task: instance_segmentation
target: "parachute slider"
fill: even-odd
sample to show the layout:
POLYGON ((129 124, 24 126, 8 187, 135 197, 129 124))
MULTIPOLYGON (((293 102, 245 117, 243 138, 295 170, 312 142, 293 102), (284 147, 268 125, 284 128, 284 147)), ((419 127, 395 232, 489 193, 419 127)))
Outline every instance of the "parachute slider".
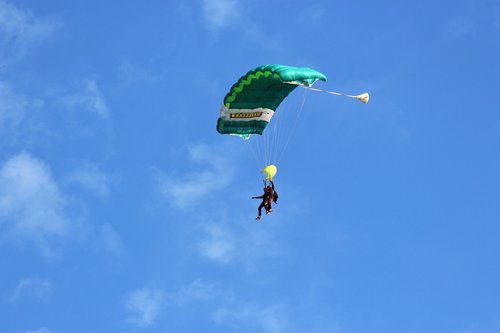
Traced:
POLYGON ((351 95, 343 93, 336 92, 315 88, 303 84, 299 84, 291 82, 286 82, 290 84, 296 85, 305 89, 320 92, 322 92, 330 94, 339 96, 343 96, 356 99, 366 104, 368 103, 369 99, 369 94, 367 93, 366 92, 358 95, 351 95))

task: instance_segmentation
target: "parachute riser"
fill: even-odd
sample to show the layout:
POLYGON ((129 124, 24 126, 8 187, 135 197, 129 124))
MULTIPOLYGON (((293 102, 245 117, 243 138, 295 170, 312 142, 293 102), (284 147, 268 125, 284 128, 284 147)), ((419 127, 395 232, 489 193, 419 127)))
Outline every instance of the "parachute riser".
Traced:
POLYGON ((366 92, 358 95, 351 95, 343 93, 335 92, 322 89, 314 88, 307 85, 294 83, 292 82, 285 82, 285 83, 298 86, 304 89, 331 94, 331 95, 342 96, 356 99, 366 104, 368 103, 369 99, 369 94, 367 93, 366 92))

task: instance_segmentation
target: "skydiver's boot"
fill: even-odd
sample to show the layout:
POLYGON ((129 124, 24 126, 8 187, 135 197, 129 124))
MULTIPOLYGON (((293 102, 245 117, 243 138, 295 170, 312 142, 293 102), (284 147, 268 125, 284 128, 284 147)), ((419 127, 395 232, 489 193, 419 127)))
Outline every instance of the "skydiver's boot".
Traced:
POLYGON ((259 216, 257 216, 256 220, 260 220, 261 218, 260 214, 259 216))

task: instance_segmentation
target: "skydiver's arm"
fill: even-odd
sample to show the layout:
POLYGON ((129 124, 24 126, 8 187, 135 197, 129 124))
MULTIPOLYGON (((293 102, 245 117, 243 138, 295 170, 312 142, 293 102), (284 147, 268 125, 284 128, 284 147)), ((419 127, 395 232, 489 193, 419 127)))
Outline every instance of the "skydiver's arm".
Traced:
POLYGON ((270 180, 271 186, 272 184, 272 188, 274 191, 274 184, 273 180, 270 180))
POLYGON ((264 197, 264 195, 260 196, 252 197, 252 199, 260 199, 264 197))

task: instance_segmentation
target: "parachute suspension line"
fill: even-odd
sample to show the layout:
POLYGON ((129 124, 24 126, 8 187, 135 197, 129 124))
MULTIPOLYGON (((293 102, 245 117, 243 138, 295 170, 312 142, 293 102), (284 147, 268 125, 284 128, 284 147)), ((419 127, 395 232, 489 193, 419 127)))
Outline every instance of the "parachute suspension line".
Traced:
POLYGON ((274 150, 273 148, 274 155, 272 158, 272 163, 277 163, 276 159, 277 159, 278 154, 278 150, 280 146, 280 138, 281 130, 280 132, 281 122, 282 116, 280 111, 276 120, 277 120, 274 124, 274 129, 273 133, 274 137, 274 150))
POLYGON ((276 146, 274 160, 275 163, 278 164, 279 157, 284 149, 284 144, 286 137, 286 133, 290 134, 290 130, 287 130, 286 125, 290 123, 289 121, 292 116, 293 110, 290 103, 285 101, 284 103, 280 105, 280 110, 278 113, 277 121, 275 125, 276 131, 275 130, 276 136, 276 146))
POLYGON ((286 115, 287 113, 284 109, 284 105, 281 105, 278 112, 276 109, 271 120, 271 121, 268 125, 267 130, 264 132, 266 136, 266 142, 268 153, 266 156, 266 165, 275 164, 279 149, 280 145, 280 139, 279 141, 281 131, 283 115, 286 115))
POLYGON ((273 123, 271 126, 271 132, 270 130, 271 136, 271 154, 268 163, 268 165, 273 164, 276 162, 276 158, 277 150, 279 146, 279 142, 278 137, 281 119, 281 115, 283 110, 280 109, 280 112, 275 112, 272 119, 273 119, 273 123))
MULTIPOLYGON (((258 167, 259 169, 262 168, 262 164, 264 160, 265 162, 265 145, 263 141, 263 135, 258 135, 257 138, 254 134, 254 143, 253 143, 255 146, 257 151, 258 167)), ((257 130, 257 127, 255 127, 254 130, 257 130)))
POLYGON ((273 161, 278 165, 278 158, 281 154, 281 150, 282 150, 284 146, 282 138, 284 132, 286 134, 286 130, 284 127, 287 122, 287 119, 292 116, 289 111, 294 111, 289 109, 291 108, 285 103, 280 106, 280 110, 277 115, 277 120, 275 124, 275 142, 274 159, 273 161))
POLYGON ((262 136, 258 137, 257 143, 260 149, 261 163, 265 165, 263 165, 260 166, 261 168, 266 165, 265 164, 267 161, 267 150, 268 152, 267 145, 267 137, 268 135, 266 131, 265 131, 260 135, 262 136))
MULTIPOLYGON (((269 148, 268 138, 269 136, 267 131, 264 131, 262 135, 255 134, 251 136, 249 140, 249 144, 253 151, 255 156, 255 160, 257 161, 257 168, 260 170, 267 165, 268 157, 270 149, 269 148)), ((256 133, 258 130, 258 126, 252 128, 256 133)))
MULTIPOLYGON (((314 91, 326 93, 338 96, 343 96, 356 99, 366 104, 369 102, 369 94, 367 93, 366 92, 358 95, 351 95, 343 93, 336 92, 315 88, 304 85, 299 84, 298 86, 305 89, 314 91)), ((292 83, 287 83, 290 84, 294 84, 292 83)))
MULTIPOLYGON (((270 126, 271 131, 268 131, 268 136, 267 140, 268 148, 268 153, 266 163, 266 165, 271 165, 274 161, 274 157, 277 145, 276 138, 276 133, 277 119, 274 121, 267 126, 270 126)), ((273 118, 277 115, 274 113, 273 118)))
POLYGON ((265 165, 268 165, 270 161, 271 147, 271 136, 269 132, 266 136, 265 134, 265 165))
MULTIPOLYGON (((255 145, 251 142, 244 142, 243 146, 245 146, 249 155, 252 155, 254 163, 256 164, 257 168, 261 168, 260 163, 258 156, 259 156, 257 151, 255 149, 255 145)), ((253 139, 251 137, 247 139, 244 139, 245 141, 249 141, 253 139)))
MULTIPOLYGON (((263 158, 265 149, 265 147, 262 142, 262 138, 261 135, 254 134, 244 140, 247 141, 243 146, 247 146, 247 150, 252 154, 256 168, 260 170, 262 167, 263 158)), ((258 128, 255 126, 254 128, 253 126, 253 131, 256 132, 258 128)))
MULTIPOLYGON (((257 152, 258 166, 259 169, 262 168, 262 163, 265 162, 266 147, 264 141, 264 133, 261 135, 255 134, 251 137, 253 137, 253 141, 252 143, 255 147, 257 152)), ((256 125, 253 129, 255 132, 259 129, 256 125)))
POLYGON ((305 90, 304 93, 302 97, 302 100, 297 112, 293 112, 296 114, 295 115, 294 121, 292 125, 292 128, 286 139, 285 144, 278 158, 277 163, 279 163, 279 162, 283 156, 295 131, 300 117, 304 108, 306 100, 308 96, 307 92, 305 90))

